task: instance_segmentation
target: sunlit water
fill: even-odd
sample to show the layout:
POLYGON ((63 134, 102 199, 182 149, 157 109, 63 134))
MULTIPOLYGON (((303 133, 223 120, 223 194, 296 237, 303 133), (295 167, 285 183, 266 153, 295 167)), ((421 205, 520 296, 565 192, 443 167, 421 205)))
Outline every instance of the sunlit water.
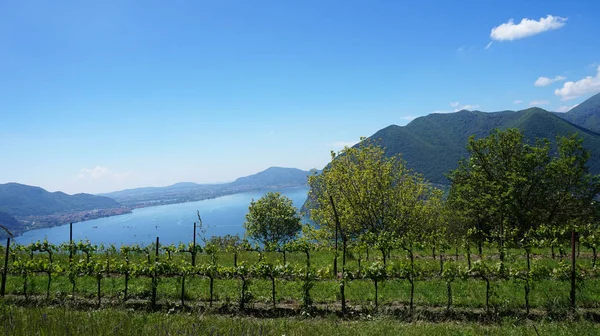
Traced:
MULTIPOLYGON (((73 224, 73 237, 75 241, 88 239, 95 244, 114 244, 118 246, 125 244, 134 244, 147 245, 155 241, 158 236, 162 244, 189 242, 193 239, 193 223, 198 221, 196 211, 199 210, 204 225, 209 227, 206 232, 206 237, 230 234, 238 234, 242 237, 245 232, 243 225, 248 208, 252 199, 257 200, 267 191, 241 193, 201 201, 136 209, 132 213, 116 216, 96 219, 73 224)), ((38 240, 48 239, 50 243, 59 244, 69 240, 69 224, 51 228, 28 231, 16 238, 17 243, 25 244, 38 240)), ((304 188, 293 188, 279 191, 284 195, 291 199, 297 208, 301 207, 306 198, 308 189, 304 188)))

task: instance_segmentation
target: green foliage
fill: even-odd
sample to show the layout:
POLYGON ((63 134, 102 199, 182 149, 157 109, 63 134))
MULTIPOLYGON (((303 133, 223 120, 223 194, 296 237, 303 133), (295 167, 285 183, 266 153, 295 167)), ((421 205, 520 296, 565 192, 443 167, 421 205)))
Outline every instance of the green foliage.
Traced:
POLYGON ((256 201, 252 201, 249 208, 244 225, 248 236, 252 239, 259 242, 264 245, 275 244, 280 248, 287 242, 294 238, 301 228, 301 219, 296 208, 293 205, 291 200, 277 192, 269 192, 256 201))

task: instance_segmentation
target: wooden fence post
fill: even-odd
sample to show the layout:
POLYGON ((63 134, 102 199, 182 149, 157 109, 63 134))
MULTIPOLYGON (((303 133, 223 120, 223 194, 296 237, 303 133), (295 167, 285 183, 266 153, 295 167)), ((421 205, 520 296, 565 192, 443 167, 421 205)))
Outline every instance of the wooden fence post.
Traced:
POLYGON ((2 279, 0 290, 0 296, 4 297, 5 293, 5 289, 8 271, 8 263, 10 244, 10 237, 8 237, 7 240, 5 252, 4 266, 3 270, 2 279))

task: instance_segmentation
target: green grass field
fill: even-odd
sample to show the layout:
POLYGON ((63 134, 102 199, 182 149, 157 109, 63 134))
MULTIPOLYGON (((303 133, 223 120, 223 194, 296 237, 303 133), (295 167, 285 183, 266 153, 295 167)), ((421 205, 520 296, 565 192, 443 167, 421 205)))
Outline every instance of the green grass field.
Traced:
MULTIPOLYGON (((131 276, 128 287, 128 300, 123 300, 124 276, 113 273, 101 278, 101 301, 98 306, 97 277, 90 275, 77 276, 74 293, 68 274, 53 275, 48 298, 47 293, 48 277, 43 273, 30 273, 27 278, 27 295, 24 295, 24 276, 9 271, 6 286, 6 296, 0 300, 0 331, 8 335, 119 334, 145 334, 278 335, 351 334, 355 335, 436 334, 476 335, 485 334, 544 335, 599 334, 600 328, 600 277, 596 276, 589 251, 583 249, 577 263, 592 272, 579 283, 576 313, 569 310, 569 279, 541 279, 534 282, 530 297, 531 314, 525 314, 524 282, 513 278, 491 281, 490 311, 486 311, 486 282, 475 278, 457 278, 452 283, 452 306, 447 310, 447 283, 439 274, 440 263, 425 251, 420 251, 416 260, 420 275, 415 283, 415 310, 409 311, 410 285, 406 279, 388 279, 379 283, 378 297, 379 307, 374 306, 374 282, 367 279, 347 280, 346 285, 346 299, 349 309, 346 314, 341 314, 339 280, 334 277, 323 277, 314 282, 310 294, 313 300, 313 310, 302 310, 303 282, 297 277, 276 279, 276 307, 271 304, 271 280, 255 277, 249 280, 249 300, 243 312, 239 308, 241 281, 237 276, 220 277, 214 280, 214 302, 209 305, 209 278, 198 275, 187 275, 185 285, 185 305, 181 306, 181 276, 163 276, 158 279, 156 307, 150 307, 152 279, 146 276, 131 276)), ((310 264, 316 269, 331 267, 334 254, 328 251, 313 251, 310 264)), ((549 257, 549 251, 538 250, 533 258, 536 267, 557 268, 561 261, 549 257)), ((519 250, 511 250, 506 265, 516 270, 525 266, 524 258, 519 250)), ((288 253, 286 261, 294 267, 302 267, 307 262, 304 253, 288 253)), ((238 262, 253 266, 258 260, 258 253, 249 251, 239 254, 238 262)), ((446 268, 451 262, 466 269, 467 259, 460 253, 457 259, 453 254, 445 256, 446 268)), ((226 267, 233 267, 233 254, 223 252, 218 254, 217 263, 226 267)), ((281 253, 265 253, 265 259, 274 264, 281 264, 281 253)), ((68 264, 68 255, 58 253, 53 256, 53 264, 68 264)), ((406 262, 407 256, 395 250, 389 263, 406 262)), ((358 270, 358 256, 354 254, 348 257, 348 269, 358 270)), ((382 257, 378 254, 371 252, 369 260, 361 260, 362 269, 382 257)), ((484 260, 491 263, 498 261, 493 249, 484 252, 484 260)), ((132 256, 131 263, 140 262, 147 258, 144 253, 132 256)), ((202 254, 198 256, 198 264, 210 262, 210 257, 202 254)), ((45 253, 34 253, 33 260, 48 259, 45 253)), ((31 255, 21 252, 15 259, 31 260, 31 255)), ((173 259, 189 259, 189 254, 176 254, 173 259)), ((84 254, 77 254, 75 260, 85 258, 84 254)), ((159 257, 163 261, 168 256, 162 253, 159 257)), ((114 262, 121 258, 117 253, 114 262)))
POLYGON ((105 309, 86 311, 52 307, 20 307, 0 303, 0 333, 7 335, 178 335, 338 335, 519 335, 596 335, 600 333, 600 324, 580 320, 559 322, 541 321, 543 322, 523 321, 507 318, 500 322, 487 324, 451 321, 435 323, 421 321, 408 323, 385 317, 376 317, 365 315, 358 319, 346 320, 335 318, 305 318, 299 317, 277 318, 259 318, 244 316, 222 316, 193 313, 153 313, 125 310, 105 309))

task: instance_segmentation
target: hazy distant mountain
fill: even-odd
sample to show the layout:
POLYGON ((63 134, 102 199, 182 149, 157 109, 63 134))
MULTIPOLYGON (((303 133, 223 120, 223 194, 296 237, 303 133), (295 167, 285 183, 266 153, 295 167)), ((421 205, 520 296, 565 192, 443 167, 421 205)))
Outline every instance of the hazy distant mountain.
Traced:
POLYGON ((574 124, 600 134, 600 92, 565 113, 557 113, 558 116, 574 124))
MULTIPOLYGON (((15 235, 20 232, 23 226, 14 217, 9 214, 5 212, 0 212, 0 225, 1 225, 8 229, 14 235, 15 235)), ((7 234, 4 230, 0 229, 0 238, 5 238, 8 236, 7 234)))
POLYGON ((455 113, 441 114, 431 114, 414 120, 405 126, 391 125, 375 133, 370 138, 378 141, 384 147, 388 155, 400 153, 409 167, 422 174, 431 182, 444 184, 448 182, 444 175, 456 168, 459 159, 469 156, 466 147, 469 136, 484 137, 490 134, 493 129, 517 128, 521 130, 529 141, 533 141, 537 138, 546 138, 553 142, 557 135, 569 135, 577 132, 584 140, 584 146, 591 151, 592 156, 588 163, 591 172, 596 174, 600 173, 600 135, 562 119, 552 113, 539 108, 531 108, 526 110, 516 111, 506 111, 491 113, 476 111, 460 111, 455 113))
POLYGON ((111 198, 92 195, 90 194, 81 194, 69 195, 62 192, 49 192, 39 187, 24 185, 16 183, 8 183, 6 184, 0 184, 0 210, 14 216, 44 215, 99 209, 106 209, 119 207, 119 203, 111 198))
POLYGON ((244 177, 239 178, 233 182, 220 184, 198 184, 190 182, 183 182, 164 187, 148 187, 131 189, 101 194, 114 199, 125 205, 133 206, 159 204, 176 203, 199 200, 242 192, 258 190, 289 188, 306 186, 309 172, 294 168, 271 167, 259 173, 244 177))
POLYGON ((244 177, 241 177, 228 185, 231 186, 244 186, 250 188, 277 187, 293 187, 305 185, 307 184, 307 177, 309 172, 294 168, 271 167, 256 174, 244 177))

